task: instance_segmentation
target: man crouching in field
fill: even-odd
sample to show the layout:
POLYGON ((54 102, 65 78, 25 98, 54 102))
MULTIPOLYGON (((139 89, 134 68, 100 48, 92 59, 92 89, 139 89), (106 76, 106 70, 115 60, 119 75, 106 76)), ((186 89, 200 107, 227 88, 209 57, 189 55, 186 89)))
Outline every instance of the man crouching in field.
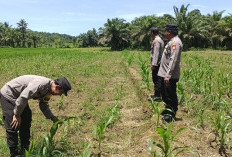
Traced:
POLYGON ((0 96, 0 100, 2 108, 3 115, 3 119, 6 131, 7 139, 7 143, 10 150, 11 157, 15 157, 19 156, 18 147, 18 130, 21 144, 21 151, 28 150, 30 142, 30 130, 32 118, 32 114, 28 102, 29 99, 39 99, 39 105, 40 109, 43 113, 47 119, 51 119, 54 123, 59 119, 55 116, 54 116, 49 107, 48 102, 52 95, 60 95, 65 94, 67 97, 67 91, 71 90, 71 86, 67 79, 64 77, 54 80, 45 77, 33 75, 25 75, 16 78, 10 81, 3 86, 1 90, 0 96))

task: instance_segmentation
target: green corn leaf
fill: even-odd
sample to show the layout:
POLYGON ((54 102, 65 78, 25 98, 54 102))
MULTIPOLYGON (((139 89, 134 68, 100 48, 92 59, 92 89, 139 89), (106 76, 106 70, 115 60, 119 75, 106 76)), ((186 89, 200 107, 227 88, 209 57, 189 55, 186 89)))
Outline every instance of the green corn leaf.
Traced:
POLYGON ((177 135, 181 132, 186 129, 186 127, 184 128, 180 128, 172 137, 172 142, 174 140, 177 135))
POLYGON ((157 147, 161 148, 164 153, 165 151, 164 147, 160 144, 156 144, 157 147))

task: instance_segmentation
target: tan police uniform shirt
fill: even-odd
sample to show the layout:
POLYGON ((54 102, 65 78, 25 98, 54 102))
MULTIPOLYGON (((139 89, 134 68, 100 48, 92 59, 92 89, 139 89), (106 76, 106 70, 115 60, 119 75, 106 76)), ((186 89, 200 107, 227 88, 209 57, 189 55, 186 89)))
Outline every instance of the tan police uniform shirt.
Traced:
POLYGON ((180 61, 182 49, 183 49, 183 45, 181 41, 178 36, 175 36, 168 42, 164 49, 163 55, 162 55, 160 67, 159 69, 158 76, 163 77, 163 78, 166 77, 173 79, 179 79, 180 75, 180 61))
POLYGON ((16 78, 10 81, 3 86, 1 90, 1 95, 5 97, 7 99, 15 104, 15 107, 13 111, 15 115, 21 115, 28 102, 29 99, 35 99, 39 100, 40 111, 41 110, 42 111, 46 118, 50 119, 54 117, 54 116, 49 107, 48 102, 51 96, 51 86, 52 80, 48 78, 40 76, 34 75, 25 75, 16 78))
POLYGON ((151 65, 154 66, 159 66, 160 64, 160 62, 164 48, 164 43, 162 39, 157 35, 153 41, 151 47, 151 65))

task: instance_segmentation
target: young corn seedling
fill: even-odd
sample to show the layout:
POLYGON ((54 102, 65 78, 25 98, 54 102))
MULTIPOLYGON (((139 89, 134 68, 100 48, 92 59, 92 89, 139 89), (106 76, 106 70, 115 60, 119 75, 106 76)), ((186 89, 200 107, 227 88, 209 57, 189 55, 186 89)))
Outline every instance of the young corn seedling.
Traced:
POLYGON ((89 149, 90 149, 91 145, 89 144, 83 149, 85 150, 81 153, 81 157, 90 157, 92 153, 91 152, 89 149))
POLYGON ((34 140, 30 146, 29 151, 25 150, 25 156, 28 157, 34 156, 39 157, 45 157, 57 155, 61 155, 62 153, 55 148, 55 144, 53 138, 55 135, 59 127, 61 127, 65 122, 71 120, 69 119, 73 119, 76 117, 68 117, 68 118, 60 120, 54 123, 50 129, 50 132, 45 134, 44 138, 41 143, 40 143, 37 145, 36 146, 34 140))
POLYGON ((220 153, 226 154, 226 149, 230 149, 230 141, 228 133, 229 131, 229 126, 232 124, 228 121, 231 120, 231 117, 225 115, 225 113, 221 110, 220 110, 217 117, 215 124, 215 129, 216 139, 218 136, 220 140, 220 147, 219 149, 220 153))
POLYGON ((140 73, 142 77, 143 83, 144 83, 147 90, 149 90, 150 86, 149 76, 150 72, 151 71, 147 68, 149 67, 147 66, 145 61, 143 61, 141 56, 139 56, 139 60, 141 72, 140 73))
POLYGON ((67 140, 68 134, 68 132, 70 124, 70 120, 66 121, 65 124, 66 124, 62 130, 62 133, 60 138, 60 142, 62 146, 63 149, 65 149, 69 147, 68 138, 67 140))
POLYGON ((123 95, 123 91, 122 93, 124 82, 120 82, 122 83, 120 85, 116 87, 116 100, 120 100, 123 95))
POLYGON ((135 58, 133 54, 129 56, 127 60, 128 66, 131 66, 132 62, 133 64, 134 58, 135 58))
POLYGON ((188 151, 189 151, 189 146, 178 147, 172 148, 172 143, 175 139, 177 135, 185 129, 187 128, 180 128, 176 133, 172 134, 172 132, 173 122, 171 122, 168 127, 167 129, 159 128, 157 128, 157 131, 158 133, 161 137, 163 141, 163 144, 157 143, 153 140, 152 139, 149 143, 149 150, 151 154, 155 157, 157 155, 165 157, 171 157, 176 156, 183 152, 188 151), (159 149, 160 150, 156 149, 155 151, 154 146, 158 147, 159 149))
POLYGON ((223 88, 219 87, 221 88, 218 88, 218 92, 217 95, 213 97, 213 105, 216 110, 223 108, 227 108, 228 106, 227 107, 228 103, 227 104, 226 100, 222 99, 223 92, 223 88))
POLYGON ((162 112, 162 110, 160 106, 159 107, 160 102, 154 102, 152 99, 151 104, 151 105, 155 114, 157 115, 157 119, 156 126, 158 127, 159 126, 160 116, 162 112))
POLYGON ((116 103, 115 107, 112 108, 110 112, 111 112, 111 115, 109 117, 102 121, 101 120, 99 124, 94 130, 94 132, 96 136, 98 141, 98 144, 99 154, 97 155, 101 156, 101 145, 104 135, 105 132, 108 126, 112 123, 113 123, 113 122, 118 114, 118 110, 117 108, 118 104, 116 103))
POLYGON ((204 114, 206 110, 206 107, 202 107, 200 110, 199 115, 199 119, 200 125, 203 129, 205 125, 204 120, 205 122, 205 115, 204 114))
POLYGON ((179 104, 182 104, 184 102, 185 96, 184 88, 182 83, 178 82, 177 85, 177 92, 179 104))

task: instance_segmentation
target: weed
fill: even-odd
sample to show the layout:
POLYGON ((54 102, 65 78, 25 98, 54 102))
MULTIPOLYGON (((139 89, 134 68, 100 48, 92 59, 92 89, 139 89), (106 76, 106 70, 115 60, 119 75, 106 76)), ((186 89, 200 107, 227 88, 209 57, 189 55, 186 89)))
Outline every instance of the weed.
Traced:
POLYGON ((58 109, 60 110, 64 108, 64 102, 63 104, 64 99, 64 95, 63 93, 60 97, 60 99, 58 105, 58 109))

